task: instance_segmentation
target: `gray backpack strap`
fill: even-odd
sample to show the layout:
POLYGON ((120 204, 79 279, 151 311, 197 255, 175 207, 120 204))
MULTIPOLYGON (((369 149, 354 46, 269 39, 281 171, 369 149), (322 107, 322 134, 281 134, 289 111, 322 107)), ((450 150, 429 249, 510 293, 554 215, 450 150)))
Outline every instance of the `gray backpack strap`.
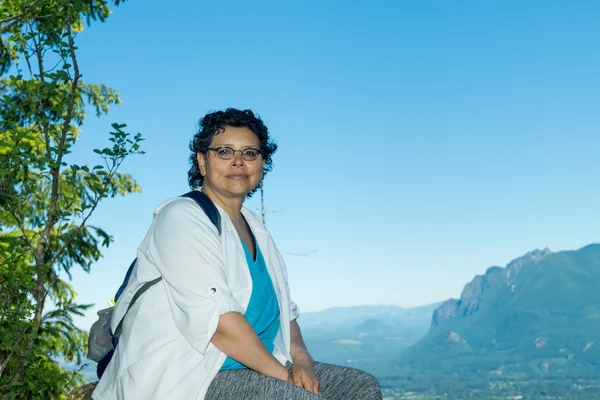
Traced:
POLYGON ((151 281, 147 282, 136 292, 131 301, 123 317, 119 323, 115 331, 114 336, 120 336, 122 329, 122 325, 124 321, 124 318, 127 313, 132 307, 140 296, 152 286, 162 280, 162 277, 159 277, 151 281))

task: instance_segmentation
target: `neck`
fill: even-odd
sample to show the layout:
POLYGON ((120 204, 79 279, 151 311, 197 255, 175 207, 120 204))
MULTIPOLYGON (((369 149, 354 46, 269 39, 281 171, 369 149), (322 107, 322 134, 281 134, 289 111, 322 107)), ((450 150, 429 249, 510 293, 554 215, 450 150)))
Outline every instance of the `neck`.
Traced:
POLYGON ((214 203, 223 209, 234 222, 240 221, 242 220, 241 209, 243 205, 244 198, 233 197, 226 197, 215 192, 208 186, 204 186, 202 190, 214 203))

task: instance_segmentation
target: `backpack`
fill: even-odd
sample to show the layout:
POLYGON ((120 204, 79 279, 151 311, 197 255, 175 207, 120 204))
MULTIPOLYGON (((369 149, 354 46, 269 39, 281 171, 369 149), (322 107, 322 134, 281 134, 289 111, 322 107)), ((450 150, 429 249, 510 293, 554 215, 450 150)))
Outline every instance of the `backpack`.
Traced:
MULTIPOLYGON (((97 374, 100 379, 113 356, 122 330, 122 325, 126 314, 142 294, 151 287, 163 279, 159 277, 151 281, 145 283, 133 296, 127 310, 117 326, 113 334, 111 327, 111 322, 114 306, 98 311, 98 320, 94 323, 90 329, 88 341, 88 352, 87 357, 92 360, 97 362, 97 374)), ((219 234, 221 234, 221 224, 220 215, 214 204, 203 192, 193 190, 179 197, 185 197, 193 199, 203 210, 217 229, 219 234)), ((120 298, 128 283, 137 260, 136 257, 129 267, 126 273, 125 277, 114 298, 115 302, 120 298)))

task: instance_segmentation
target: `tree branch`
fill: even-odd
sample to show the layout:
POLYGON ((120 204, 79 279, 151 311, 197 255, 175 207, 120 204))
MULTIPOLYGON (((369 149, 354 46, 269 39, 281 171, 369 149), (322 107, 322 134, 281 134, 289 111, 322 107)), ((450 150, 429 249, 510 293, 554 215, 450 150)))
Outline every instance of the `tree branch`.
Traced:
POLYGON ((0 378, 1 378, 6 367, 9 361, 17 350, 25 336, 23 331, 23 333, 24 334, 16 336, 19 338, 14 344, 10 352, 5 359, 0 362, 0 378))
MULTIPOLYGON (((45 121, 43 128, 43 133, 46 146, 46 155, 48 159, 51 159, 51 153, 50 149, 51 145, 48 130, 50 122, 49 121, 44 114, 45 107, 44 106, 44 99, 38 96, 38 101, 40 106, 39 111, 40 120, 45 121)), ((33 34, 33 29, 30 23, 29 28, 32 34, 32 39, 35 46, 34 50, 36 54, 38 61, 38 65, 40 80, 45 83, 45 73, 43 65, 43 53, 42 55, 41 47, 36 40, 33 34)), ((33 76, 31 65, 29 68, 31 76, 33 76)))
MULTIPOLYGON (((89 211, 87 215, 83 219, 80 225, 60 247, 56 252, 53 258, 50 263, 51 266, 55 263, 58 258, 60 254, 72 241, 75 237, 83 228, 90 217, 97 207, 100 201, 103 197, 102 195, 98 195, 92 202, 92 206, 89 211)), ((106 176, 104 185, 101 191, 102 193, 107 188, 115 174, 118 169, 123 161, 123 159, 112 168, 110 173, 106 176)))
POLYGON ((35 247, 33 243, 29 238, 27 235, 24 223, 22 220, 20 220, 18 216, 14 211, 10 204, 9 205, 7 201, 6 208, 7 210, 12 217, 14 219, 20 230, 23 235, 23 237, 30 248, 30 249, 33 253, 35 251, 35 247))
MULTIPOLYGON (((65 149, 65 144, 73 114, 75 103, 77 96, 78 84, 80 76, 79 69, 76 57, 72 30, 71 11, 71 1, 66 1, 66 17, 65 21, 67 33, 69 49, 74 68, 75 74, 72 81, 67 107, 67 112, 65 116, 58 145, 57 158, 51 169, 51 174, 52 183, 49 208, 48 206, 46 223, 34 253, 36 268, 36 285, 34 296, 36 307, 33 320, 32 333, 28 346, 28 353, 33 347, 33 339, 38 334, 41 324, 44 305, 47 292, 45 288, 45 284, 48 272, 45 268, 47 264, 44 259, 51 232, 57 220, 58 198, 59 192, 60 169, 65 149)), ((28 361, 28 357, 23 357, 22 367, 26 368, 28 361)))
POLYGON ((51 231, 55 224, 57 219, 59 182, 60 180, 60 169, 64 155, 66 139, 68 135, 77 96, 78 86, 80 75, 79 68, 76 56, 72 31, 70 2, 67 2, 66 19, 68 42, 71 59, 73 63, 74 73, 67 107, 67 111, 59 139, 57 157, 55 162, 51 169, 51 175, 52 183, 50 201, 47 221, 36 250, 36 264, 41 268, 43 264, 43 257, 51 231))
POLYGON ((25 8, 23 12, 20 14, 0 20, 0 26, 6 24, 8 25, 0 27, 0 33, 4 33, 11 29, 14 24, 26 17, 28 13, 37 7, 41 5, 49 0, 37 0, 36 2, 29 6, 25 8))

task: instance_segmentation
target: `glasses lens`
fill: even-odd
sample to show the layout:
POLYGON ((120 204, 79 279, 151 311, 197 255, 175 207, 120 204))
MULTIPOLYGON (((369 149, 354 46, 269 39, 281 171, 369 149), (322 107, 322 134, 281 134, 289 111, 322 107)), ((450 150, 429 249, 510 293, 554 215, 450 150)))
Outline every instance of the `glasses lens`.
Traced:
POLYGON ((259 155, 259 151, 256 149, 249 148, 251 149, 246 149, 242 151, 242 156, 245 160, 250 161, 257 159, 259 155))
POLYGON ((233 158, 234 150, 228 147, 221 147, 216 150, 217 155, 222 159, 226 159, 225 160, 233 158))

